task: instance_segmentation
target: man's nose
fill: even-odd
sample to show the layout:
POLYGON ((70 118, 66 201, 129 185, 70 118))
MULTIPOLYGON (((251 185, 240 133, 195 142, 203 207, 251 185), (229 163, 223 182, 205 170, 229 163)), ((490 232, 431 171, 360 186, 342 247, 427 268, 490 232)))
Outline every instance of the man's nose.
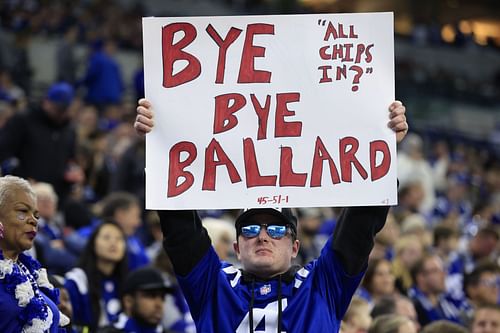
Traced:
POLYGON ((165 299, 163 295, 159 295, 154 299, 155 301, 155 307, 158 308, 163 308, 165 299))
POLYGON ((260 231, 258 235, 258 239, 262 241, 268 241, 269 239, 269 235, 267 233, 267 227, 263 225, 260 230, 260 231))

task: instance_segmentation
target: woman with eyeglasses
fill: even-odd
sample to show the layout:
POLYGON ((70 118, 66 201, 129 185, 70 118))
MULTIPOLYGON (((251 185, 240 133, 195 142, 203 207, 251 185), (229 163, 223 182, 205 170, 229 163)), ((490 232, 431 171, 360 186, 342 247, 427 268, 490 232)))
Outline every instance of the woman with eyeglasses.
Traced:
POLYGON ((0 332, 5 333, 33 332, 40 333, 47 333, 64 332, 62 327, 69 324, 69 319, 57 309, 59 293, 48 280, 46 270, 41 267, 40 263, 24 252, 32 248, 38 229, 38 210, 35 194, 30 184, 24 179, 13 176, 0 177, 0 332))

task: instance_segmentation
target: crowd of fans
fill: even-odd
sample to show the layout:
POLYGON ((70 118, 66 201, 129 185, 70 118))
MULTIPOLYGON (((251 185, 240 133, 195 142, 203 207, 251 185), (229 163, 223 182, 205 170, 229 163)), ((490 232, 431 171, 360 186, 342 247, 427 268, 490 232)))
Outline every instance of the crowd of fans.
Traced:
MULTIPOLYGON (((122 330, 128 324, 119 316, 134 314, 145 297, 158 300, 143 317, 171 332, 196 332, 165 252, 161 250, 161 232, 156 214, 144 211, 144 141, 134 134, 132 126, 135 110, 135 99, 144 95, 140 71, 134 82, 124 82, 115 55, 116 48, 140 49, 141 45, 140 18, 144 13, 138 4, 129 8, 114 6, 113 1, 45 2, 33 1, 4 1, 0 6, 0 39, 3 46, 0 52, 0 166, 2 175, 13 173, 33 181, 40 212, 39 229, 33 253, 64 291, 60 307, 73 321, 74 331, 97 330, 111 332, 110 323, 117 322, 122 330), (27 43, 32 34, 46 34, 62 38, 55 60, 58 68, 57 81, 46 90, 40 100, 34 100, 31 94, 31 73, 26 54, 27 43), (78 77, 72 48, 76 43, 88 44, 89 56, 84 77, 78 77), (155 289, 141 288, 141 275, 152 277, 155 289), (132 98, 125 98, 125 86, 134 86, 132 98), (5 39, 1 29, 14 33, 14 39, 5 39), (140 271, 153 268, 155 273, 140 271)), ((443 139, 424 140, 413 132, 404 141, 398 154, 399 204, 392 209, 384 229, 378 234, 365 277, 343 321, 341 332, 399 332, 404 332, 404 326, 410 321, 425 332, 461 332, 461 328, 470 327, 473 332, 500 332, 499 232, 500 218, 500 163, 494 151, 443 139), (480 330, 497 324, 497 331, 480 330)), ((302 266, 317 257, 327 237, 334 229, 339 210, 335 208, 298 209, 300 250, 296 262, 302 266)), ((236 264, 232 243, 235 239, 234 211, 203 211, 204 224, 220 257, 236 264)))

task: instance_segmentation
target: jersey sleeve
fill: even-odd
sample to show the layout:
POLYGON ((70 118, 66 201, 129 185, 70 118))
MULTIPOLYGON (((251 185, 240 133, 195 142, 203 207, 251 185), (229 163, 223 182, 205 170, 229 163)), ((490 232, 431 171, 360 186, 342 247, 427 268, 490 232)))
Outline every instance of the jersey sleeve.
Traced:
POLYGON ((186 276, 177 276, 178 280, 190 309, 192 317, 196 323, 202 315, 202 311, 210 311, 211 307, 210 303, 215 299, 215 293, 217 288, 219 275, 222 265, 213 247, 210 247, 206 254, 186 276))
POLYGON ((318 290, 332 310, 336 312, 337 318, 342 318, 356 290, 360 283, 366 269, 369 255, 373 247, 375 234, 384 226, 389 207, 355 207, 345 209, 339 218, 335 231, 323 248, 314 268, 318 290))
POLYGON ((332 239, 330 239, 325 245, 313 268, 315 281, 316 290, 322 297, 328 305, 331 311, 335 312, 336 318, 342 318, 345 313, 356 290, 359 285, 364 274, 364 270, 354 275, 348 274, 345 269, 337 254, 333 249, 331 245, 332 239))
POLYGON ((338 220, 333 236, 332 246, 344 268, 346 272, 351 275, 355 275, 365 269, 367 265, 369 255, 374 245, 374 237, 383 227, 385 223, 390 206, 372 206, 370 207, 350 207, 343 210, 338 220))
POLYGON ((160 219, 161 227, 164 237, 163 246, 171 261, 176 274, 182 276, 189 274, 192 270, 208 252, 211 247, 211 241, 206 230, 201 224, 201 220, 196 211, 190 211, 186 210, 180 211, 171 211, 163 210, 158 212, 160 219))

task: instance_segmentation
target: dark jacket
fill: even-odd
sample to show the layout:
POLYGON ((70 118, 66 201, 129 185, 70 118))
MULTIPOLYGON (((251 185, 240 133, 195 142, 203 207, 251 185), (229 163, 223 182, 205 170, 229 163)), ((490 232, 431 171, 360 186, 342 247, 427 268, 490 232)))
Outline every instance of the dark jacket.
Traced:
POLYGON ((70 186, 63 178, 69 161, 74 160, 75 155, 76 139, 75 130, 69 122, 58 124, 51 120, 43 110, 37 109, 24 114, 17 114, 10 119, 0 131, 0 162, 12 157, 16 157, 19 163, 11 173, 24 178, 30 178, 52 184, 61 199, 68 193, 70 186))

